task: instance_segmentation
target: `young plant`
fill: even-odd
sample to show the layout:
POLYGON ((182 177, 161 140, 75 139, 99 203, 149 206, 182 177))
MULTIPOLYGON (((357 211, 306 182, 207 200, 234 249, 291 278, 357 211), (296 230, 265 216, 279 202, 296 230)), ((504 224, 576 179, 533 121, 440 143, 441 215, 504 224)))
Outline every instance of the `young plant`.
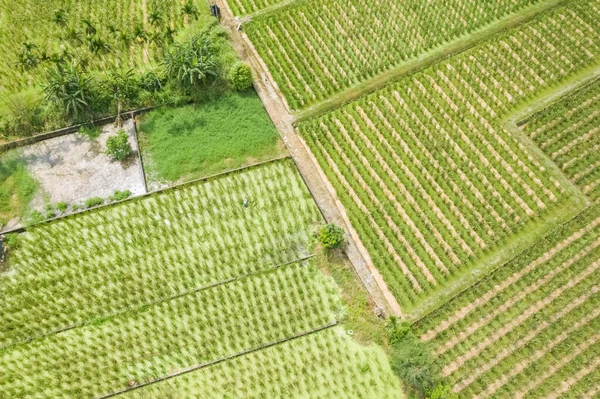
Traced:
POLYGON ((319 236, 319 240, 325 249, 330 249, 337 248, 343 245, 345 240, 344 235, 344 230, 338 226, 333 224, 328 224, 320 228, 319 236))
POLYGON ((105 153, 109 156, 118 161, 122 161, 126 159, 131 155, 133 151, 131 146, 129 142, 129 138, 126 132, 121 128, 117 133, 117 134, 110 137, 107 140, 105 153))

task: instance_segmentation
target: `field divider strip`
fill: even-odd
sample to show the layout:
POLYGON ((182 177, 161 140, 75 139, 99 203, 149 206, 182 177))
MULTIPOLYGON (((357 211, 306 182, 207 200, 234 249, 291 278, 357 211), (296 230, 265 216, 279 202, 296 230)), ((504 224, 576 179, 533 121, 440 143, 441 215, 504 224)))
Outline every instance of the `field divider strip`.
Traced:
MULTIPOLYGON (((344 90, 321 102, 300 110, 294 122, 296 124, 304 120, 315 118, 333 110, 355 101, 407 76, 414 74, 431 66, 462 53, 503 32, 513 29, 529 22, 535 18, 568 3, 568 0, 549 0, 526 8, 499 19, 485 26, 466 37, 459 37, 447 43, 441 45, 411 60, 391 68, 376 76, 344 90)), ((260 57, 257 52, 256 56, 260 57)))
POLYGON ((304 262, 316 256, 314 253, 313 254, 253 272, 223 280, 182 292, 166 297, 161 298, 129 308, 125 308, 119 311, 107 314, 101 315, 83 322, 71 325, 36 336, 13 342, 0 347, 0 351, 6 350, 13 346, 28 343, 35 340, 41 339, 80 327, 93 324, 99 320, 112 318, 130 312, 134 312, 144 307, 153 306, 160 303, 169 301, 223 285, 253 277, 265 273, 269 273, 293 264, 304 262))
POLYGON ((338 325, 339 321, 335 321, 326 325, 285 338, 239 352, 233 354, 222 358, 188 367, 181 370, 153 380, 128 388, 117 391, 94 398, 97 399, 105 399, 113 397, 154 384, 170 379, 195 371, 234 359, 246 355, 266 349, 306 336, 320 332, 334 327, 338 325))

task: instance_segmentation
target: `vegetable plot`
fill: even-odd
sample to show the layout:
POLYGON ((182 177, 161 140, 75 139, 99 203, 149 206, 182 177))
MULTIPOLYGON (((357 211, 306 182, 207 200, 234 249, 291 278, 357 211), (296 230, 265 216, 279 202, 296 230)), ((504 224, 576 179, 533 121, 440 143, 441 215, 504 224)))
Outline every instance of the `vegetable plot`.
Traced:
POLYGON ((577 70, 592 63, 600 52, 600 1, 588 0, 574 2, 527 25, 498 37, 462 54, 323 116, 300 124, 300 129, 349 212, 350 218, 393 293, 405 309, 417 305, 433 292, 444 288, 445 283, 477 263, 485 255, 502 246, 528 223, 551 213, 571 195, 557 180, 558 171, 545 168, 504 125, 504 119, 515 106, 577 70))
POLYGON ((328 98, 333 94, 365 81, 406 61, 417 57, 453 39, 473 32, 496 20, 536 2, 531 0, 500 0, 486 3, 460 0, 429 1, 415 0, 406 1, 392 0, 365 1, 361 0, 315 0, 303 1, 281 11, 258 17, 245 27, 246 32, 269 69, 292 109, 300 109, 328 98))
POLYGON ((544 151, 583 192, 594 200, 600 197, 600 80, 596 80, 588 86, 568 96, 562 100, 533 116, 522 128, 544 151))
POLYGON ((522 397, 533 398, 594 397, 593 392, 597 392, 600 371, 600 278, 600 207, 595 205, 532 248, 484 279, 471 289, 416 324, 422 339, 431 343, 444 366, 443 374, 449 378, 461 398, 495 398, 522 397))
POLYGON ((286 159, 185 186, 145 198, 130 201, 29 229, 22 237, 21 246, 10 255, 11 272, 0 277, 0 295, 3 299, 0 314, 0 347, 143 305, 295 261, 308 255, 315 226, 321 223, 321 215, 291 160, 286 159), (249 204, 247 208, 243 205, 245 198, 249 204))

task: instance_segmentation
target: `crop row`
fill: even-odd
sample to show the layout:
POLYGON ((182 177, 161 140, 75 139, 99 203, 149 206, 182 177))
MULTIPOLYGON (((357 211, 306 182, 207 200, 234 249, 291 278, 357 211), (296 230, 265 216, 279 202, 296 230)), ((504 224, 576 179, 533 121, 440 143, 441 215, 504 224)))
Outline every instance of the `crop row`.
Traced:
POLYGON ((337 289, 310 264, 296 263, 267 273, 263 273, 156 304, 77 328, 26 343, 14 345, 0 352, 0 391, 8 397, 95 397, 127 387, 131 382, 140 383, 153 380, 181 369, 211 361, 328 325, 336 320, 341 310, 337 289))
MULTIPOLYGON (((565 190, 552 175, 503 125, 503 117, 520 102, 568 75, 569 71, 589 65, 595 59, 578 51, 579 41, 589 39, 600 44, 600 35, 579 30, 559 36, 550 34, 555 21, 575 20, 590 19, 588 7, 599 2, 593 0, 574 3, 521 28, 475 48, 442 64, 438 64, 351 104, 318 118, 300 124, 301 130, 350 214, 351 219, 401 305, 412 305, 459 271, 472 264, 520 230, 525 223, 553 209, 565 197, 565 190)), ((597 45, 593 50, 600 55, 600 49, 597 45)), ((596 20, 593 28, 600 28, 596 20)))
POLYGON ((123 399, 164 398, 173 396, 222 399, 234 397, 241 398, 257 398, 296 397, 321 399, 338 398, 373 398, 386 399, 398 398, 398 381, 391 371, 385 354, 378 348, 361 346, 348 337, 346 333, 335 328, 300 338, 266 349, 193 372, 118 396, 123 399))
POLYGON ((359 0, 300 1, 294 6, 257 18, 247 26, 246 31, 286 98, 292 109, 299 109, 327 98, 333 94, 366 80, 437 47, 448 41, 472 32, 504 16, 537 2, 530 0, 505 0, 489 2, 484 5, 477 1, 457 0, 447 0, 434 2, 387 0, 379 0, 367 2, 359 0))
POLYGON ((291 161, 284 160, 145 198, 131 201, 30 229, 22 235, 20 247, 10 254, 10 272, 0 278, 0 294, 3 304, 0 314, 0 346, 53 331, 98 317, 137 307, 164 298, 296 260, 309 254, 312 232, 321 219, 318 210, 291 161), (243 207, 244 199, 248 200, 248 207, 243 207))
POLYGON ((558 165, 574 183, 581 187, 584 193, 593 199, 600 198, 600 79, 580 90, 579 90, 533 116, 522 128, 558 165))
POLYGON ((593 381, 586 378, 600 366, 600 290, 600 206, 595 205, 527 251, 481 281, 471 289, 415 325, 422 339, 429 342, 444 366, 443 372, 454 384, 454 390, 466 398, 514 397, 551 398, 559 397, 573 386, 579 394, 593 388, 593 381))
POLYGON ((234 16, 238 16, 250 14, 255 12, 260 11, 283 2, 285 0, 228 0, 228 3, 232 11, 234 16))

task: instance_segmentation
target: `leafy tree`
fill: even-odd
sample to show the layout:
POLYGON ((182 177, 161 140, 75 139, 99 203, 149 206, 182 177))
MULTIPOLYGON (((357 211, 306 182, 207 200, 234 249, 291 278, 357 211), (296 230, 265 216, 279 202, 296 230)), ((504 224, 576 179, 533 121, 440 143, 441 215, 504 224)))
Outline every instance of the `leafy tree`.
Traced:
POLYGON ((117 105, 117 124, 121 125, 121 112, 123 103, 126 103, 134 98, 137 94, 137 87, 138 87, 133 70, 129 70, 125 72, 115 70, 110 73, 108 81, 108 85, 111 91, 114 100, 117 105))
POLYGON ((252 72, 250 67, 244 63, 239 62, 234 65, 230 70, 228 74, 228 79, 230 83, 233 88, 240 91, 248 89, 252 86, 252 72))
POLYGON ((72 117, 78 117, 85 112, 89 110, 89 101, 91 97, 91 79, 83 74, 76 66, 57 64, 54 68, 50 69, 43 89, 47 100, 62 107, 66 115, 72 117))
POLYGON ((106 154, 116 160, 120 161, 124 160, 130 156, 132 152, 132 148, 129 142, 129 137, 126 132, 121 128, 116 135, 110 136, 107 140, 106 145, 107 147, 105 151, 106 154))
POLYGON ((338 226, 332 224, 328 224, 320 228, 319 239, 320 241, 326 249, 330 249, 340 247, 344 242, 344 230, 338 226))
POLYGON ((218 64, 216 60, 214 48, 211 41, 206 34, 189 37, 188 41, 181 43, 176 43, 163 59, 163 64, 165 68, 166 76, 177 83, 183 88, 190 91, 196 88, 201 84, 205 82, 208 77, 214 77, 218 76, 218 64))

